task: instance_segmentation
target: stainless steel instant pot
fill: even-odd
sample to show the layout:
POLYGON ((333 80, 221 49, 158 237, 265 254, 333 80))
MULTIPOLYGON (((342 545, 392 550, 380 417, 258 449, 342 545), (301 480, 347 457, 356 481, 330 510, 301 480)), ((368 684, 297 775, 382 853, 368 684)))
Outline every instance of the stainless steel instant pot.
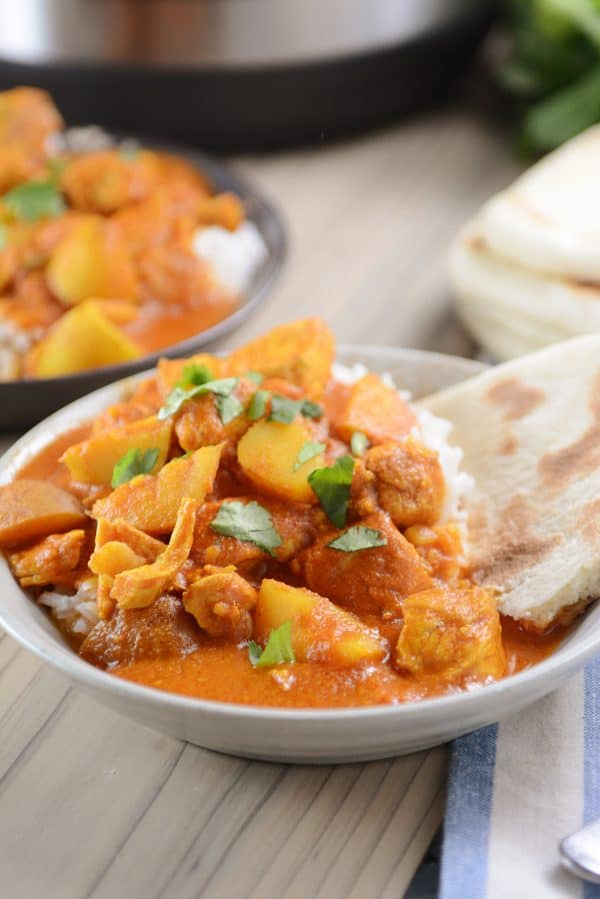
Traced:
POLYGON ((444 95, 490 23, 494 4, 485 0, 18 0, 0 0, 0 87, 30 82, 50 89, 69 123, 95 122, 117 129, 159 134, 216 149, 251 149, 322 139, 376 125, 419 108, 444 95))

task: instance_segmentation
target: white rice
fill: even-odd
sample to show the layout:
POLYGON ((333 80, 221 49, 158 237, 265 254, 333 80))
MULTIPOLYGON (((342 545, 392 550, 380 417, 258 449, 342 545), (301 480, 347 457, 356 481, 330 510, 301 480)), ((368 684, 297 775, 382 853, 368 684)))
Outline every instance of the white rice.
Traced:
MULTIPOLYGON (((474 488, 474 479, 467 473, 460 470, 463 454, 462 449, 450 443, 448 439, 453 427, 450 421, 435 416, 426 410, 421 409, 416 405, 412 405, 419 423, 412 429, 411 435, 429 449, 438 453, 439 461, 444 473, 446 485, 446 495, 439 523, 454 522, 460 525, 464 524, 465 517, 464 506, 464 497, 474 488)), ((333 375, 341 383, 352 385, 369 371, 364 365, 358 363, 350 367, 334 362, 333 375)), ((396 388, 396 384, 389 372, 380 375, 382 381, 388 386, 396 388)), ((398 390, 399 395, 407 401, 411 401, 410 391, 398 390)))
POLYGON ((62 627, 66 628, 74 634, 86 636, 98 621, 97 605, 96 601, 97 591, 97 577, 89 577, 81 583, 76 593, 70 595, 51 591, 43 591, 37 600, 39 604, 51 610, 52 615, 62 627))
POLYGON ((229 291, 236 293, 243 293, 248 289, 255 273, 266 257, 268 251, 264 240, 255 223, 247 219, 233 232, 219 226, 209 226, 196 230, 193 239, 193 250, 198 257, 210 263, 217 278, 229 291))
POLYGON ((8 318, 0 320, 0 382, 12 381, 19 377, 22 358, 32 345, 41 338, 42 329, 37 328, 27 331, 20 328, 8 318))

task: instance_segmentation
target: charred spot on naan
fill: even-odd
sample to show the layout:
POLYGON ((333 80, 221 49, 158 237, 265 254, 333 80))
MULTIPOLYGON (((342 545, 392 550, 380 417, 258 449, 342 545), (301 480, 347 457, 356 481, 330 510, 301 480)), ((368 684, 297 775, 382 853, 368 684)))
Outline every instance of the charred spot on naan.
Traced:
POLYGON ((526 498, 521 494, 515 494, 500 513, 499 525, 490 534, 488 530, 477 545, 476 555, 472 559, 473 572, 476 582, 481 583, 507 585, 522 572, 544 560, 565 538, 558 533, 540 537, 536 532, 536 516, 526 498))
POLYGON ((538 388, 530 387, 515 377, 498 382, 487 391, 486 398, 492 403, 504 408, 504 418, 509 421, 523 418, 528 415, 546 399, 545 393, 538 388))
POLYGON ((591 413, 592 419, 588 427, 579 439, 566 446, 542 456, 538 465, 538 470, 541 478, 547 486, 558 490, 568 485, 574 478, 589 475, 600 468, 600 369, 592 384, 588 405, 591 413))

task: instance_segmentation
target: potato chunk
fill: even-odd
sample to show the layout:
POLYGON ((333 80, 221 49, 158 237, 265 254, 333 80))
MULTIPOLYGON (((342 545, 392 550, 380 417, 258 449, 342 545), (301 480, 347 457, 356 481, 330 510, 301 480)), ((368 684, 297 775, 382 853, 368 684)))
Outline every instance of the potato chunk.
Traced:
POLYGON ((406 597, 403 606, 404 621, 396 649, 395 660, 398 667, 414 674, 433 673, 443 678, 448 684, 460 679, 482 680, 501 677, 505 673, 506 663, 501 637, 501 626, 494 596, 478 586, 451 590, 434 588, 406 597))
POLYGON ((51 290, 65 305, 74 305, 90 298, 128 300, 133 301, 137 300, 138 290, 134 270, 126 245, 120 242, 116 233, 100 217, 85 217, 65 235, 53 251, 46 270, 46 276, 51 290))
POLYGON ((156 473, 164 465, 170 445, 172 426, 172 419, 159 421, 155 415, 123 426, 97 433, 87 440, 69 447, 60 460, 66 464, 74 481, 84 483, 99 485, 110 485, 114 467, 128 450, 139 449, 142 453, 151 449, 158 449, 158 456, 152 473, 156 473))
POLYGON ((49 482, 23 478, 0 487, 0 547, 7 547, 21 545, 52 533, 65 531, 82 526, 88 520, 79 502, 68 492, 49 482))
POLYGON ((122 519, 135 527, 152 534, 168 534, 174 527, 181 500, 185 497, 190 497, 201 503, 212 487, 219 463, 222 446, 202 447, 193 454, 173 460, 163 467, 157 475, 141 475, 120 486, 94 504, 92 511, 94 517, 103 517, 113 521, 122 519))
MULTIPOLYGON (((197 565, 211 564, 221 566, 231 564, 237 566, 248 565, 271 558, 254 543, 220 535, 210 528, 211 521, 215 518, 222 502, 204 503, 198 515, 191 557, 197 565)), ((261 497, 259 503, 270 512, 274 528, 282 539, 282 545, 274 550, 278 562, 287 562, 310 544, 317 532, 312 507, 261 497)), ((240 502, 251 502, 255 497, 239 497, 240 502)))
POLYGON ((315 502, 316 498, 308 482, 308 477, 314 469, 325 466, 325 458, 323 453, 319 453, 295 470, 298 455, 304 444, 314 439, 310 427, 300 416, 289 424, 264 420, 258 421, 248 430, 238 443, 237 451, 239 463, 244 472, 256 486, 274 496, 293 501, 306 503, 315 502))
POLYGON ((74 573, 78 566, 85 539, 85 530, 75 529, 62 534, 52 534, 28 548, 7 554, 8 560, 15 575, 23 587, 38 587, 47 585, 72 587, 74 583, 74 573))
POLYGON ((367 627, 354 615, 337 607, 329 599, 307 590, 266 578, 261 583, 255 615, 255 637, 265 644, 271 631, 291 620, 291 638, 295 656, 298 661, 324 662, 344 666, 354 666, 362 662, 380 661, 386 654, 387 646, 377 632, 367 627))
POLYGON ((55 377, 128 361, 137 358, 141 355, 141 350, 122 330, 107 319, 91 300, 78 306, 61 317, 40 342, 33 352, 32 361, 33 373, 39 377, 55 377))
POLYGON ((183 595, 183 603, 186 610, 194 616, 201 628, 211 635, 236 644, 249 639, 252 635, 252 619, 251 614, 257 602, 257 591, 235 571, 224 571, 205 576, 193 583, 183 595))
POLYGON ((438 522, 445 497, 445 479, 437 453, 431 451, 409 439, 402 443, 388 443, 373 447, 368 452, 366 458, 366 468, 375 474, 378 499, 381 506, 390 516, 396 525, 401 528, 406 528, 416 525, 433 525, 438 522))
POLYGON ((308 318, 278 327, 233 352, 228 359, 231 374, 243 374, 248 371, 258 371, 268 377, 279 377, 297 384, 311 399, 321 399, 329 380, 334 353, 334 337, 325 322, 318 318, 308 318))
POLYGON ((417 421, 411 408, 395 389, 384 384, 378 376, 369 372, 353 385, 350 395, 342 411, 336 416, 335 427, 340 436, 349 443, 355 431, 363 432, 372 444, 392 440, 399 440, 406 436, 417 421))
POLYGON ((340 533, 334 530, 321 536, 301 557, 300 561, 307 584, 311 589, 358 614, 377 614, 387 621, 401 617, 404 598, 412 593, 429 588, 432 584, 424 564, 414 547, 403 537, 385 513, 376 513, 362 520, 359 524, 378 530, 387 540, 386 545, 347 553, 330 548, 328 544, 340 533))
POLYGON ((193 538, 197 505, 196 501, 190 498, 183 498, 178 511, 175 526, 168 545, 153 563, 116 573, 110 595, 122 609, 140 608, 147 606, 156 600, 188 558, 193 538))

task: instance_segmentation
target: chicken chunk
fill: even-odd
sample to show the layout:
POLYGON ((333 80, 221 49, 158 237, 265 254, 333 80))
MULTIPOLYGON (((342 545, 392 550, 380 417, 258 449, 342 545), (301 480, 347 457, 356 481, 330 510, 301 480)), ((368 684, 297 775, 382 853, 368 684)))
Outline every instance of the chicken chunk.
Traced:
MULTIPOLYGON (((269 555, 254 543, 220 535, 213 531, 210 524, 218 512, 222 502, 205 503, 198 514, 191 556, 196 565, 240 565, 268 559, 269 555)), ((259 503, 270 512, 274 528, 284 542, 274 551, 278 562, 287 562, 308 546, 316 535, 315 514, 310 506, 261 497, 259 503)), ((238 501, 245 502, 253 501, 252 497, 243 497, 238 501)))
POLYGON ((143 659, 185 655, 199 648, 201 637, 200 631, 193 617, 186 612, 179 598, 171 595, 163 595, 151 605, 142 609, 118 610, 109 621, 100 621, 87 636, 80 649, 80 655, 87 661, 100 668, 113 668, 118 665, 125 665, 143 659))
POLYGON ((156 157, 154 153, 147 151, 140 151, 130 158, 114 150, 103 150, 86 153, 71 161, 62 175, 61 186, 73 207, 82 211, 108 215, 131 204, 146 199, 157 180, 156 157))
POLYGON ((466 587, 452 590, 434 588, 406 597, 403 606, 404 621, 396 649, 395 662, 399 668, 415 674, 431 673, 443 678, 447 684, 466 679, 483 680, 500 677, 505 673, 506 663, 501 637, 501 624, 493 594, 479 587, 466 587))
POLYGON ((385 620, 395 620, 401 616, 404 598, 412 593, 429 588, 432 583, 425 567, 414 547, 400 534, 386 514, 378 512, 362 520, 360 524, 378 531, 387 540, 384 545, 352 552, 345 552, 329 547, 329 543, 339 535, 339 531, 330 531, 319 538, 299 559, 308 588, 357 614, 374 614, 385 620))
POLYGON ((210 635, 236 644, 249 639, 252 634, 252 619, 251 614, 257 602, 257 591, 245 580, 233 570, 223 570, 222 572, 211 574, 194 582, 183 595, 183 603, 186 610, 193 615, 200 626, 210 635))
POLYGON ((75 529, 62 534, 53 534, 25 549, 8 554, 8 560, 15 575, 23 587, 58 586, 73 587, 75 577, 86 535, 84 529, 75 529))
POLYGON ((445 479, 437 454, 410 440, 401 443, 386 443, 371 448, 366 455, 366 467, 376 476, 376 486, 379 504, 387 512, 398 527, 407 528, 416 525, 434 525, 439 519, 445 496, 445 479))
MULTIPOLYGON (((175 432, 182 448, 187 452, 203 447, 237 439, 250 427, 251 421, 241 412, 228 422, 223 423, 218 406, 218 399, 212 395, 204 395, 191 400, 184 404, 175 421, 175 432)), ((241 377, 230 396, 239 402, 242 410, 246 408, 252 395, 256 392, 256 384, 241 377)))

